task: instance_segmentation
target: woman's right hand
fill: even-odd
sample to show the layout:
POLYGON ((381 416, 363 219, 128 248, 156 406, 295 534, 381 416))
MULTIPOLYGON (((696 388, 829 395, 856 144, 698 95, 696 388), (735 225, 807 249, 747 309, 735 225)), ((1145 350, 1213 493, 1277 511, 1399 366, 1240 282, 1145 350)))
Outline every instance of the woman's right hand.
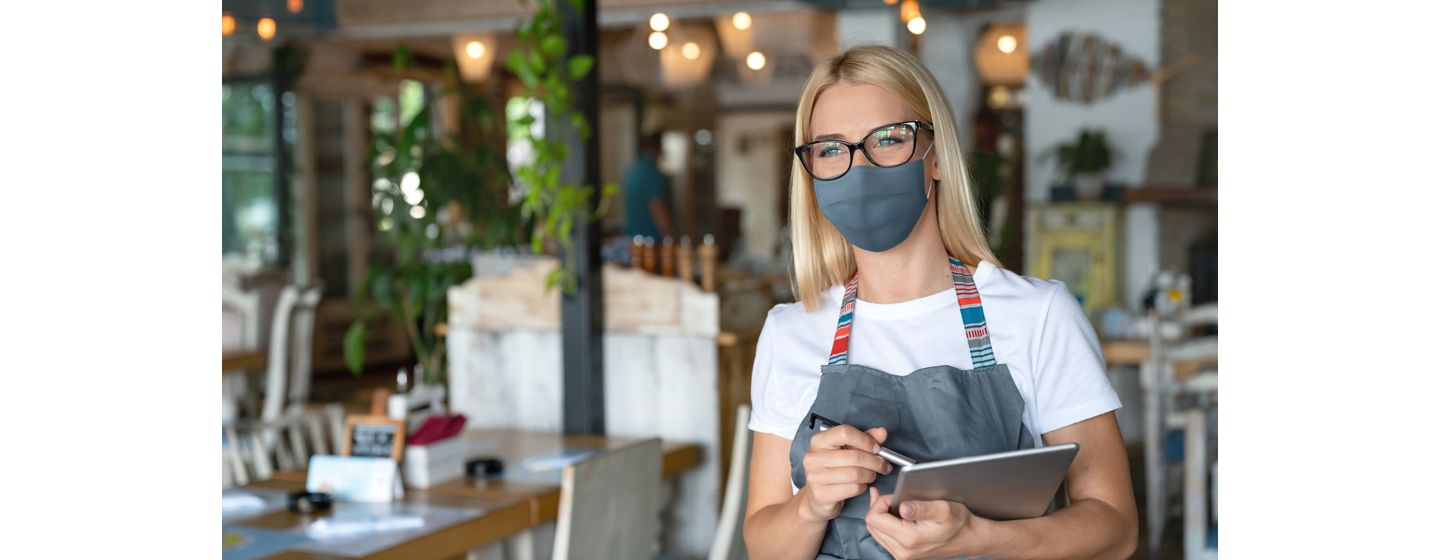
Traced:
POLYGON ((877 454, 879 446, 887 438, 887 432, 882 426, 863 431, 848 425, 842 425, 813 434, 808 452, 804 455, 805 485, 799 492, 803 499, 800 515, 819 521, 827 521, 838 516, 845 500, 865 493, 878 474, 889 474, 892 466, 877 454))

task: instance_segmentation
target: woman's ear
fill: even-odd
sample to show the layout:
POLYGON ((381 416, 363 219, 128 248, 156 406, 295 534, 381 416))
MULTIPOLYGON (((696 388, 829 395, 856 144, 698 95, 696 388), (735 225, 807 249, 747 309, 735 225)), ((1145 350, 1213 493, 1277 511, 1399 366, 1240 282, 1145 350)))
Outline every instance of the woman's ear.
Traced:
POLYGON ((932 150, 932 154, 928 157, 927 168, 927 175, 929 179, 938 183, 942 179, 940 170, 939 161, 940 157, 937 151, 932 150))

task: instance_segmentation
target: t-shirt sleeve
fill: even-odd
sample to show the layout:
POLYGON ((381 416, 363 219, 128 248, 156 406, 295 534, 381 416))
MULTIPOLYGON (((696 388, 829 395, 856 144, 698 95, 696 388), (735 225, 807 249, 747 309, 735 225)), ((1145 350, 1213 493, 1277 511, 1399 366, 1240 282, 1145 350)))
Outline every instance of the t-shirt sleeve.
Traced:
POLYGON ((748 426, 751 431, 773 434, 791 440, 795 430, 795 426, 786 426, 781 416, 792 404, 777 386, 773 374, 773 340, 777 328, 773 320, 774 309, 764 324, 758 338, 752 372, 751 387, 751 417, 748 426))
POLYGON ((1037 429, 1042 434, 1121 408, 1121 403, 1109 380, 1097 336, 1077 300, 1063 284, 1057 282, 1050 295, 1047 309, 1043 312, 1038 337, 1032 345, 1032 363, 1037 364, 1034 375, 1037 415, 1037 429))

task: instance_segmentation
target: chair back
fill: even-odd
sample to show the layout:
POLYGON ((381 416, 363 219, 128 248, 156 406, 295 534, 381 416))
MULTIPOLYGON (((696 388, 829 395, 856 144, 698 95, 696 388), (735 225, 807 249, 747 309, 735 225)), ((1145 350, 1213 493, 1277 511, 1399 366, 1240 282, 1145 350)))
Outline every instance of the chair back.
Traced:
POLYGON ((748 426, 751 410, 749 404, 742 404, 737 407, 735 428, 730 462, 723 501, 716 533, 707 560, 743 560, 748 558, 743 538, 743 529, 748 489, 748 466, 753 435, 748 426))
POLYGON ((659 499, 661 480, 661 446, 659 438, 651 438, 617 449, 608 450, 565 468, 562 480, 561 500, 557 522, 553 559, 560 560, 589 558, 646 559, 654 557, 659 530, 659 499))
POLYGON ((293 286, 286 286, 281 292, 277 301, 270 334, 265 381, 264 399, 261 412, 261 420, 268 421, 278 420, 283 414, 287 396, 286 387, 289 375, 290 358, 290 332, 293 313, 301 298, 300 290, 293 286))
POLYGON ((322 287, 316 286, 307 289, 302 292, 293 310, 291 354, 292 358, 288 392, 288 408, 292 411, 302 410, 308 401, 313 374, 314 330, 316 312, 322 293, 322 287))

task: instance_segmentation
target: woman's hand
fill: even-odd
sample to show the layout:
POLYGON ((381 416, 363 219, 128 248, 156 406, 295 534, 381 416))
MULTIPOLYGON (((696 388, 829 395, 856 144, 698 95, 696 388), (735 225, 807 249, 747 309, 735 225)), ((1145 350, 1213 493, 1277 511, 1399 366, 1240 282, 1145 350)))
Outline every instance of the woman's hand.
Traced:
POLYGON ((863 494, 878 475, 890 473, 891 465, 876 454, 880 445, 887 437, 886 429, 878 427, 863 431, 848 425, 841 425, 812 435, 808 452, 804 455, 805 484, 800 493, 804 500, 800 509, 801 516, 812 520, 827 521, 837 517, 845 500, 863 494))
POLYGON ((865 519, 870 535, 898 560, 961 556, 983 556, 984 542, 983 527, 989 521, 973 515, 964 504, 942 500, 903 502, 899 509, 902 517, 897 518, 889 513, 894 494, 881 496, 872 487, 870 509, 865 519))

